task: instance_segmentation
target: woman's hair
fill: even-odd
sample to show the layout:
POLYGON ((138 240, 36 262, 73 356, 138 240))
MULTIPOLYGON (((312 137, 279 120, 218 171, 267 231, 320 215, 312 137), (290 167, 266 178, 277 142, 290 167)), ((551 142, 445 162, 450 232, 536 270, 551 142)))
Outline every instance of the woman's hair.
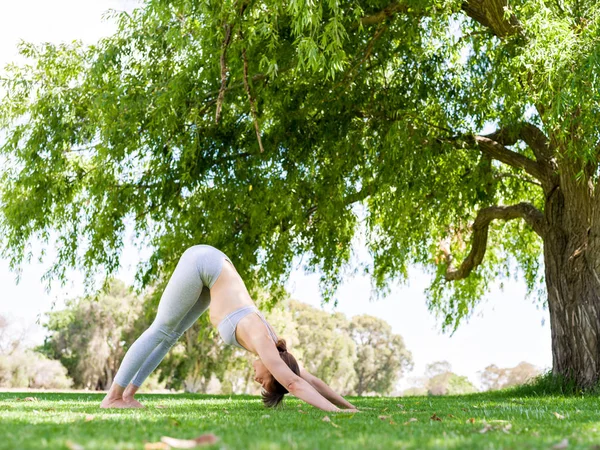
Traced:
MULTIPOLYGON (((272 379, 267 388, 262 391, 262 397, 264 405, 268 407, 277 407, 283 399, 285 394, 290 392, 282 385, 271 375, 272 379)), ((287 351, 286 342, 282 339, 278 339, 276 346, 279 352, 281 358, 296 375, 300 375, 299 365, 293 355, 287 351)))

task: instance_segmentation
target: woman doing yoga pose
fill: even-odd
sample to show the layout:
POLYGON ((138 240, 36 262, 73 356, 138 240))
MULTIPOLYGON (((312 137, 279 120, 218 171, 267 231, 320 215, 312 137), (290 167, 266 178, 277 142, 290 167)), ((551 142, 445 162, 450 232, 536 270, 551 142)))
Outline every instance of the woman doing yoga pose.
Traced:
POLYGON ((134 397, 137 390, 186 330, 210 307, 210 322, 217 327, 225 343, 238 346, 256 354, 259 358, 253 364, 255 380, 262 385, 263 402, 267 406, 277 406, 288 392, 314 406, 326 411, 338 411, 342 408, 356 410, 353 406, 322 381, 302 368, 287 350, 285 341, 278 339, 274 331, 254 304, 240 276, 227 256, 216 248, 206 245, 197 245, 189 248, 182 255, 162 295, 154 322, 131 346, 124 358, 108 393, 101 404, 101 408, 133 408, 142 406, 134 397))

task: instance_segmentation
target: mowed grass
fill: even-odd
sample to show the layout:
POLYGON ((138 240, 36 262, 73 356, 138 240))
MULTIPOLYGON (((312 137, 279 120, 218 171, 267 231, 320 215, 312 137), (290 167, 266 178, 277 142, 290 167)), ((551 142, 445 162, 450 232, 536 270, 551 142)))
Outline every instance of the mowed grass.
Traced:
POLYGON ((209 432, 219 436, 219 442, 205 449, 511 449, 550 449, 559 444, 557 448, 578 449, 600 449, 600 416, 598 398, 594 396, 578 397, 520 397, 510 392, 487 393, 448 397, 365 398, 351 399, 363 412, 355 414, 327 414, 294 399, 287 399, 285 406, 277 410, 266 410, 257 397, 246 396, 170 395, 141 395, 140 399, 147 407, 142 410, 102 410, 97 408, 103 395, 75 393, 11 393, 0 393, 0 449, 143 449, 146 442, 158 442, 163 435, 187 440, 209 432), (24 401, 25 397, 33 397, 37 401, 24 401), (331 421, 322 420, 327 415, 331 421))

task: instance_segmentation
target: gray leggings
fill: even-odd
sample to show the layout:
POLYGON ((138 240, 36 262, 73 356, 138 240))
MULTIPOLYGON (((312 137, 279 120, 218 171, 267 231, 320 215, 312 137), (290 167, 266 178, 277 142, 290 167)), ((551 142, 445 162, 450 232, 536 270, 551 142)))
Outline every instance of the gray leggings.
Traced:
POLYGON ((221 271, 225 260, 231 262, 225 254, 216 248, 206 245, 197 245, 189 248, 182 255, 162 295, 154 322, 132 345, 127 352, 115 377, 114 382, 121 387, 125 387, 130 383, 139 387, 144 381, 156 368, 168 352, 187 329, 191 327, 208 308, 210 303, 210 289, 216 281, 221 271))

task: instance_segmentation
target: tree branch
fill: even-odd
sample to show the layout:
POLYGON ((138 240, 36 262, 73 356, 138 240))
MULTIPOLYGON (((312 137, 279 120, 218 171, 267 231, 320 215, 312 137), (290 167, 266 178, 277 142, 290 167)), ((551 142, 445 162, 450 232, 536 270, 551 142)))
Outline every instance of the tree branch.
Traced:
POLYGON ((550 142, 546 135, 536 126, 526 122, 522 124, 520 131, 520 137, 533 151, 538 161, 553 166, 553 150, 550 145, 550 142))
MULTIPOLYGON (((368 184, 363 186, 360 190, 346 196, 343 202, 346 206, 350 205, 356 202, 361 201, 373 194, 375 190, 374 184, 368 184)), ((306 210, 304 215, 309 224, 312 224, 313 215, 318 210, 318 204, 315 204, 306 210)), ((281 222, 280 228, 281 232, 285 232, 292 228, 290 225, 291 219, 287 218, 283 218, 281 222)))
POLYGON ((512 178, 520 181, 524 183, 528 183, 539 187, 543 187, 543 185, 536 180, 531 178, 525 177, 510 173, 500 173, 493 175, 494 178, 500 180, 506 178, 512 178))
MULTIPOLYGON (((382 26, 375 32, 373 36, 369 41, 366 48, 364 55, 358 63, 348 70, 346 74, 343 79, 338 82, 333 88, 334 92, 339 86, 347 86, 346 82, 350 77, 350 81, 353 81, 354 77, 353 74, 363 63, 369 59, 373 50, 375 43, 388 28, 387 24, 386 26, 382 26)), ((322 100, 325 101, 325 98, 322 100)))
POLYGON ((398 1, 394 1, 382 10, 378 12, 368 16, 364 16, 361 20, 362 26, 367 26, 377 24, 400 12, 403 13, 407 13, 408 9, 406 5, 401 5, 398 1))
POLYGON ((255 100, 251 92, 250 85, 248 81, 248 63, 246 51, 245 46, 242 50, 243 66, 243 75, 244 85, 248 98, 250 104, 250 108, 259 147, 261 153, 264 152, 258 120, 258 116, 256 108, 255 100))
POLYGON ((515 35, 523 35, 524 33, 520 24, 514 13, 510 12, 508 18, 505 17, 505 11, 509 9, 507 0, 467 0, 462 3, 461 8, 466 14, 474 20, 487 28, 499 38, 504 38, 515 35))
POLYGON ((225 36, 222 45, 222 50, 220 58, 221 76, 221 85, 218 96, 217 101, 217 105, 215 118, 215 122, 218 124, 220 119, 222 106, 224 98, 226 85, 227 81, 227 68, 226 57, 227 49, 229 45, 231 37, 232 30, 232 26, 228 24, 224 25, 225 32, 225 36))
MULTIPOLYGON (((466 0, 462 3, 461 8, 468 16, 488 29, 495 35, 500 38, 504 38, 515 35, 525 35, 519 21, 511 11, 507 19, 504 12, 508 9, 508 4, 507 0, 466 0)), ((364 26, 378 24, 399 13, 407 14, 409 11, 409 7, 396 0, 392 2, 382 10, 362 18, 360 23, 364 26)), ((423 12, 417 12, 420 16, 423 12)), ((416 9, 414 5, 412 9, 416 9)))
POLYGON ((513 127, 504 127, 486 136, 505 146, 514 145, 518 140, 522 140, 530 147, 539 163, 552 165, 553 152, 548 139, 544 133, 539 128, 532 124, 527 122, 522 122, 513 127))
POLYGON ((513 167, 522 169, 535 178, 539 180, 544 180, 546 175, 539 164, 535 161, 525 156, 511 150, 505 147, 500 143, 493 139, 496 135, 494 133, 485 136, 473 135, 474 142, 482 152, 490 157, 513 167))
POLYGON ((523 202, 515 205, 507 206, 493 206, 480 210, 472 226, 473 234, 471 249, 468 255, 459 268, 452 267, 452 259, 448 249, 443 249, 448 265, 445 276, 446 281, 452 281, 466 278, 474 269, 482 263, 487 247, 489 225, 491 221, 499 219, 507 221, 519 218, 524 220, 538 235, 543 236, 545 233, 545 219, 543 214, 530 203, 523 202))

